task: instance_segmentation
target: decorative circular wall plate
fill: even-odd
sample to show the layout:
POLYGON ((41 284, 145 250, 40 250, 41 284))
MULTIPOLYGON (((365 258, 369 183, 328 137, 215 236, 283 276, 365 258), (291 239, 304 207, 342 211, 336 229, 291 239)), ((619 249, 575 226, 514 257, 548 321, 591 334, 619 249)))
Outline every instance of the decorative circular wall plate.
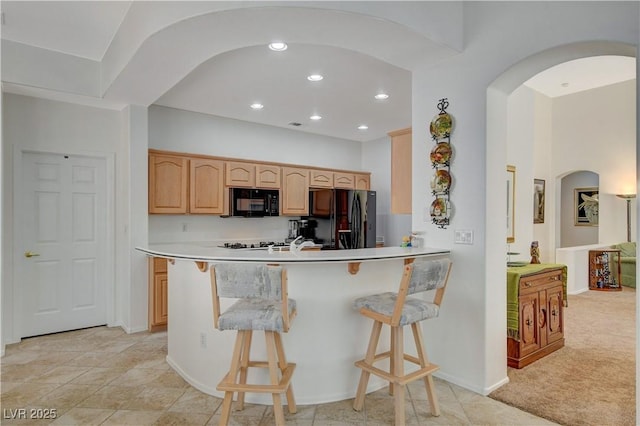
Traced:
POLYGON ((434 194, 439 193, 446 193, 449 189, 451 185, 452 181, 451 176, 448 171, 443 169, 438 169, 434 174, 431 180, 431 188, 434 194))
POLYGON ((449 114, 445 112, 437 115, 433 118, 430 124, 430 130, 431 134, 435 139, 439 139, 449 137, 452 130, 453 124, 453 119, 449 114))
POLYGON ((438 143, 431 151, 430 157, 433 165, 437 165, 439 164, 444 165, 448 164, 452 154, 452 149, 449 143, 444 142, 442 143, 438 143))
POLYGON ((450 216, 450 205, 448 201, 444 198, 436 198, 431 205, 430 212, 432 219, 433 223, 440 225, 441 224, 448 224, 448 220, 450 216))

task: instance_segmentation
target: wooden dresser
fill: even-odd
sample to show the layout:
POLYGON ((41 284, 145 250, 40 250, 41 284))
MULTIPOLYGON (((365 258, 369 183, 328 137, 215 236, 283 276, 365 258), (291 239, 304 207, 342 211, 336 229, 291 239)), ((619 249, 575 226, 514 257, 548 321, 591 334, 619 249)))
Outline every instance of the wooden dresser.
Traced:
POLYGON ((508 366, 515 368, 521 368, 535 361, 564 346, 564 332, 563 309, 566 304, 566 266, 558 264, 539 264, 520 267, 507 268, 507 352, 508 366))

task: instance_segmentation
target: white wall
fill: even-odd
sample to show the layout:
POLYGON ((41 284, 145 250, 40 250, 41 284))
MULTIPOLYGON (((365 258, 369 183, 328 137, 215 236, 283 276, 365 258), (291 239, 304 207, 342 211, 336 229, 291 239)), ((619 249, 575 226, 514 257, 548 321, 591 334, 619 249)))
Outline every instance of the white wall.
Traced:
MULTIPOLYGON (((515 242, 509 245, 509 251, 519 253, 520 255, 511 256, 511 260, 530 260, 530 248, 533 232, 533 198, 532 191, 534 175, 534 164, 532 160, 534 151, 536 122, 535 111, 535 92, 525 86, 521 86, 509 96, 508 103, 507 130, 507 164, 516 166, 515 196, 514 215, 515 221, 514 232, 515 242)), ((540 246, 541 261, 548 252, 544 246, 540 246)))
POLYGON ((634 80, 555 98, 549 98, 522 85, 508 97, 508 132, 507 163, 516 165, 516 242, 510 245, 510 250, 521 253, 521 260, 528 260, 530 241, 539 240, 542 262, 554 262, 554 242, 559 248, 590 244, 619 242, 626 240, 626 204, 613 193, 635 193, 635 80, 634 80), (598 175, 586 179, 584 174, 566 175, 577 170, 598 170, 603 180, 611 182, 613 189, 601 189, 601 206, 600 223, 598 227, 574 226, 573 188, 599 186, 598 175), (544 224, 532 224, 532 183, 534 178, 544 179, 546 183, 546 215, 544 224), (561 193, 559 209, 559 233, 550 237, 550 231, 555 228, 555 188, 561 193), (556 185, 556 179, 562 179, 562 189, 556 185))
POLYGON ((533 149, 533 179, 543 179, 545 183, 545 208, 544 223, 533 224, 533 233, 530 240, 539 242, 540 253, 542 262, 555 262, 555 214, 555 200, 554 196, 555 186, 555 177, 552 173, 550 158, 553 152, 552 144, 551 121, 552 114, 551 105, 551 99, 535 91, 534 96, 534 115, 535 119, 533 149))
MULTIPOLYGON (((3 106, 3 203, 8 206, 13 206, 13 158, 15 153, 21 150, 30 150, 48 152, 90 153, 114 155, 116 159, 121 157, 117 147, 120 139, 121 118, 118 112, 4 93, 3 106)), ((2 231, 3 257, 3 278, 2 283, 3 299, 3 315, 2 322, 4 343, 19 340, 19 330, 15 330, 13 320, 14 310, 20 307, 13 305, 13 265, 17 260, 13 258, 13 242, 14 234, 12 208, 3 209, 4 218, 2 231)), ((116 229, 115 235, 110 236, 111 240, 121 243, 114 246, 116 251, 124 248, 120 239, 122 232, 116 229)), ((119 186, 116 173, 116 188, 119 186)), ((120 202, 116 191, 116 201, 120 202)))
POLYGON ((402 241, 402 237, 410 235, 411 231, 411 214, 391 214, 391 142, 390 137, 384 137, 377 140, 363 143, 363 169, 375 171, 371 177, 371 188, 377 191, 377 235, 384 237, 385 246, 399 246, 402 241))
MULTIPOLYGON (((614 195, 636 193, 636 82, 633 80, 570 95, 554 98, 552 104, 553 168, 552 173, 557 177, 561 177, 573 171, 586 170, 599 174, 599 221, 597 243, 614 243, 626 241, 626 202, 614 195)), ((631 220, 635 222, 635 210, 631 220)), ((562 234, 564 239, 565 233, 564 228, 562 234)), ((564 240, 562 246, 567 246, 564 240)))
MULTIPOLYGON (((6 215, 4 207, 6 205, 4 198, 6 193, 5 188, 5 181, 3 173, 3 167, 5 155, 5 148, 6 144, 3 142, 4 138, 3 134, 0 134, 0 190, 2 195, 0 197, 0 324, 5 324, 3 304, 4 283, 9 283, 4 274, 7 269, 5 265, 6 261, 3 255, 6 251, 4 247, 5 241, 3 233, 5 226, 5 221, 6 215)), ((4 330, 2 325, 0 325, 0 356, 4 356, 5 350, 4 330)), ((4 93, 0 93, 0 129, 3 128, 2 123, 3 115, 4 93)))
MULTIPOLYGON (((425 336, 432 360, 441 365, 440 376, 483 394, 507 381, 506 356, 506 299, 504 254, 505 238, 503 217, 492 212, 506 210, 503 192, 493 189, 503 181, 506 162, 506 97, 521 83, 546 67, 596 51, 631 50, 615 43, 590 43, 586 50, 574 43, 596 40, 629 43, 635 56, 635 47, 640 39, 638 31, 638 4, 634 2, 466 2, 462 4, 464 19, 464 51, 433 64, 418 64, 413 70, 413 230, 424 230, 427 244, 451 249, 454 267, 440 317, 426 325, 425 336), (423 212, 432 202, 427 188, 431 171, 428 155, 431 145, 427 123, 437 113, 436 104, 444 96, 450 100, 449 111, 456 121, 452 138, 455 154, 452 164, 454 183, 451 196, 454 209, 451 226, 446 229, 438 229, 425 219, 423 212), (471 229, 474 233, 474 245, 453 245, 454 229, 471 229)), ((231 138, 219 140, 216 132, 202 132, 208 125, 190 126, 197 121, 192 117, 181 117, 173 122, 155 124, 151 110, 149 134, 151 147, 167 149, 186 143, 190 151, 210 150, 216 155, 228 148, 246 153, 247 143, 231 138)), ((32 136, 43 144, 49 141, 50 129, 57 129, 58 108, 38 100, 26 102, 19 100, 8 114, 9 101, 3 109, 5 133, 12 133, 14 143, 32 136)), ((110 134, 119 135, 119 116, 104 111, 97 114, 105 119, 96 123, 91 109, 60 105, 59 111, 71 113, 67 118, 62 117, 67 129, 84 129, 95 138, 89 144, 110 153, 118 150, 106 140, 110 134)), ((81 139, 76 133, 66 138, 54 139, 55 146, 65 147, 81 139)), ((269 157, 259 138, 253 137, 254 149, 269 157)), ((3 168, 6 189, 7 164, 5 155, 3 168)), ((291 145, 294 157, 304 154, 291 145)), ((7 236, 8 226, 3 229, 3 241, 7 236)), ((278 149, 283 145, 274 137, 278 149)))
MULTIPOLYGON (((367 167, 363 167, 363 148, 360 142, 315 135, 308 133, 197 113, 154 105, 149 108, 149 147, 156 149, 217 156, 352 170, 372 171, 372 189, 377 190, 377 184, 385 182, 382 176, 390 175, 390 153, 379 152, 382 158, 371 160, 376 155, 368 156, 367 167)), ((283 217, 254 219, 236 218, 224 218, 207 215, 151 215, 149 219, 149 242, 231 240, 284 240, 287 236, 287 221, 296 217, 283 217)), ((384 189, 378 199, 382 206, 386 203, 384 189)))
POLYGON ((414 167, 413 178, 413 229, 426 229, 430 241, 438 246, 452 248, 453 270, 439 320, 428 325, 427 342, 432 360, 441 365, 440 376, 481 393, 487 393, 507 380, 506 357, 506 295, 504 254, 505 244, 504 216, 493 211, 506 211, 505 195, 501 190, 507 157, 507 95, 534 74, 550 66, 585 54, 585 50, 562 46, 587 40, 618 40, 636 45, 638 38, 637 4, 531 2, 466 2, 464 6, 466 47, 462 54, 413 70, 413 129, 425 129, 424 134, 414 131, 413 146, 414 167), (454 210, 450 227, 442 231, 422 221, 421 211, 430 204, 430 194, 425 189, 431 170, 427 163, 429 144, 425 123, 437 113, 436 105, 439 99, 445 97, 450 101, 449 111, 456 119, 451 141, 456 151, 451 167, 455 185, 451 194, 454 210), (454 229, 470 229, 474 231, 474 245, 453 245, 454 229))

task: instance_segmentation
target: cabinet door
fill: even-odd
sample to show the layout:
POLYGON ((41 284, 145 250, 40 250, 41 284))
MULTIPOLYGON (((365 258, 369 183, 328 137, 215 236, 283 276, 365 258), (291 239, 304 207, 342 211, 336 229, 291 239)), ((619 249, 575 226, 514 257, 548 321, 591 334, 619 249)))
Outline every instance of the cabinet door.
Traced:
POLYGON ((370 190, 370 176, 366 174, 356 174, 355 177, 355 189, 360 190, 370 190))
POLYGON ((163 325, 167 324, 168 316, 168 277, 167 273, 156 273, 154 279, 154 303, 153 307, 154 321, 154 326, 163 325))
POLYGON ((310 186, 313 188, 333 188, 334 184, 334 173, 330 171, 322 170, 310 170, 310 186))
POLYGON ((220 160, 193 158, 190 162, 190 213, 224 214, 224 162, 220 160))
POLYGON ((153 331, 164 328, 167 324, 168 312, 168 287, 167 259, 163 258, 149 258, 149 278, 148 301, 148 311, 149 331, 153 331))
POLYGON ((256 182, 255 175, 256 177, 256 167, 254 163, 234 162, 227 162, 226 166, 225 185, 231 187, 254 187, 256 182))
POLYGON ((282 181, 281 202, 281 215, 307 216, 309 213, 309 171, 305 169, 283 167, 282 170, 283 177, 282 181))
POLYGON ((334 187, 342 189, 355 189, 355 175, 352 173, 334 172, 334 187))
POLYGON ((388 133, 391 138, 391 213, 400 214, 412 213, 412 129, 408 128, 388 133))
POLYGON ((537 292, 525 295, 521 295, 519 299, 520 333, 520 357, 523 357, 539 349, 540 345, 539 310, 539 297, 537 292))
POLYGON ((546 329, 547 333, 547 343, 551 343, 555 341, 563 339, 563 289, 561 284, 560 286, 546 290, 546 305, 547 327, 546 329))
POLYGON ((312 191, 312 198, 313 202, 312 209, 312 215, 322 217, 329 217, 332 211, 333 195, 334 191, 330 190, 320 190, 316 191, 312 191))
POLYGON ((187 212, 188 200, 188 160, 186 157, 167 155, 149 154, 149 187, 148 191, 149 203, 148 209, 149 213, 158 214, 183 214, 187 212))
POLYGON ((257 164, 256 167, 256 188, 281 189, 281 170, 280 166, 271 165, 257 164))

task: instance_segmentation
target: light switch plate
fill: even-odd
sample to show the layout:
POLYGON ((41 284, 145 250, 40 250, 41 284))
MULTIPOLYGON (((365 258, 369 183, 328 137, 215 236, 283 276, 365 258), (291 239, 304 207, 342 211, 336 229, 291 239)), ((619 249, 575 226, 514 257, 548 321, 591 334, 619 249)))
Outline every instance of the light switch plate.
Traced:
POLYGON ((470 245, 473 244, 473 230, 465 229, 467 230, 455 230, 454 233, 454 243, 459 244, 466 244, 470 245))

